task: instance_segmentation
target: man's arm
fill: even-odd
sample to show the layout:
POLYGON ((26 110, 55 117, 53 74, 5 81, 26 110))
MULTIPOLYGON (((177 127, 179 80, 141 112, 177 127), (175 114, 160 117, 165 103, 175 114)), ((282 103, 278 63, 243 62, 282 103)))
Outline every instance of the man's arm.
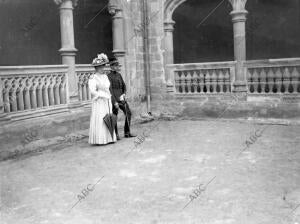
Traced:
POLYGON ((112 106, 113 104, 114 106, 116 102, 117 103, 118 100, 116 98, 113 91, 112 86, 112 81, 110 77, 108 76, 110 83, 110 87, 109 88, 111 95, 112 106))
POLYGON ((122 81, 122 93, 125 94, 126 94, 126 85, 121 74, 120 73, 120 77, 122 81))

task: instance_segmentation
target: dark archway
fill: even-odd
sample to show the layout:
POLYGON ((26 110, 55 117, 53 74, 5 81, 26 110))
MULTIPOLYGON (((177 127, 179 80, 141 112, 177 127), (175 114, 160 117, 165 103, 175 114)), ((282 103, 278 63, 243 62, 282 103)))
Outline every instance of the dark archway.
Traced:
POLYGON ((234 59, 233 46, 233 26, 231 20, 230 12, 232 11, 232 7, 228 1, 223 1, 217 9, 214 8, 221 2, 218 0, 188 0, 180 5, 173 13, 173 20, 175 21, 174 38, 174 63, 181 63, 205 62, 222 61, 230 61, 234 59), (215 11, 209 15, 212 10, 216 9, 215 11), (206 16, 207 18, 203 23, 206 16))
POLYGON ((249 60, 258 59, 279 58, 300 57, 300 0, 261 0, 247 1, 246 8, 249 13, 247 17, 246 27, 247 59, 249 60))
POLYGON ((78 50, 76 58, 76 64, 87 64, 91 63, 91 61, 98 53, 103 52, 109 55, 111 54, 113 48, 112 31, 112 20, 111 16, 108 12, 107 6, 108 4, 108 0, 104 1, 94 0, 83 0, 78 2, 78 4, 74 11, 74 19, 75 45, 78 50))
POLYGON ((59 9, 53 0, 1 0, 0 5, 0 66, 25 65, 61 64, 61 58, 58 51, 61 47, 60 32, 60 24, 59 9))

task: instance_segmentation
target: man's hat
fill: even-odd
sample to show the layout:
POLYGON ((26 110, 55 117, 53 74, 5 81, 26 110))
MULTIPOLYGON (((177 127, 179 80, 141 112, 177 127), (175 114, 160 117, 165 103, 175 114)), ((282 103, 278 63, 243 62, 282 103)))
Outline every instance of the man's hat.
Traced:
POLYGON ((110 58, 109 59, 109 64, 112 65, 119 65, 120 67, 120 64, 118 60, 116 59, 118 58, 112 57, 110 58))
POLYGON ((96 67, 99 66, 103 66, 109 63, 109 61, 106 54, 102 53, 100 54, 98 54, 96 58, 94 58, 92 62, 92 66, 96 67))

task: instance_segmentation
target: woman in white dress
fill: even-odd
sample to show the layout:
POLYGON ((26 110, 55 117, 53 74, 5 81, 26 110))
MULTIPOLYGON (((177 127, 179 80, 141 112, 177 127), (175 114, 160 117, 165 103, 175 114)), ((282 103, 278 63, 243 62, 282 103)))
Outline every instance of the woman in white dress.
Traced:
POLYGON ((103 119, 107 113, 112 113, 112 107, 110 89, 109 91, 110 86, 110 82, 107 76, 104 71, 104 67, 108 62, 108 57, 104 54, 98 54, 98 57, 94 59, 92 64, 95 68, 96 72, 90 77, 89 82, 89 87, 92 97, 92 109, 90 121, 89 138, 89 144, 98 144, 102 145, 117 141, 115 131, 112 137, 108 129, 103 120, 103 119))

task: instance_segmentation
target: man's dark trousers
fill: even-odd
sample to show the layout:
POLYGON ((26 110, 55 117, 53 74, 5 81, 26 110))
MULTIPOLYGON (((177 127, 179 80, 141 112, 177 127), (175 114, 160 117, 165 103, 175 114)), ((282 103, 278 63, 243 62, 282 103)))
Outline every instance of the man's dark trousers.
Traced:
MULTIPOLYGON (((124 133, 125 135, 130 134, 130 130, 131 116, 131 112, 128 103, 125 101, 118 101, 119 107, 123 112, 125 115, 125 120, 124 133)), ((113 114, 118 115, 118 109, 113 104, 113 114)), ((118 135, 118 131, 117 124, 116 122, 115 132, 116 130, 116 135, 118 135)))

